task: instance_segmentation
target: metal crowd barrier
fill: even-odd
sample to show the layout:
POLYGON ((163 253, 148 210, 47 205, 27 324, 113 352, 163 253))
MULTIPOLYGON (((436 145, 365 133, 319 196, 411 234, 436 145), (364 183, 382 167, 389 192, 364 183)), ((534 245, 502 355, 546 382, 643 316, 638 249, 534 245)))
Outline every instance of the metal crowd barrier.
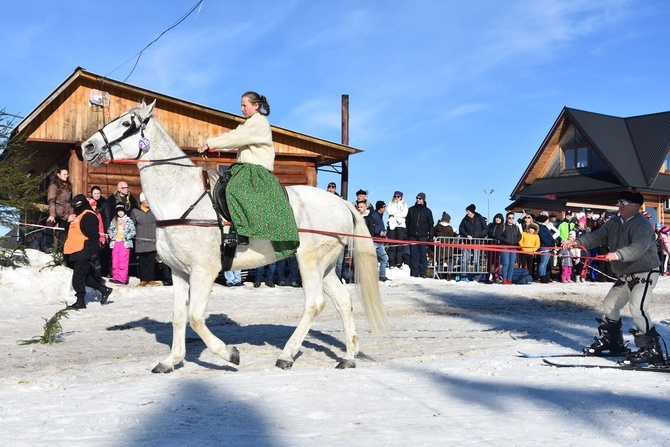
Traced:
POLYGON ((458 280, 465 276, 473 280, 475 276, 487 275, 481 280, 488 279, 488 274, 493 273, 499 263, 499 253, 485 250, 480 247, 471 249, 464 247, 468 245, 480 246, 483 245, 498 245, 497 241, 486 238, 475 238, 471 239, 456 237, 438 237, 435 242, 442 244, 447 244, 450 246, 435 245, 433 253, 433 278, 439 278, 452 277, 450 279, 454 279, 458 280), (463 247, 453 247, 454 244, 466 245, 463 247))

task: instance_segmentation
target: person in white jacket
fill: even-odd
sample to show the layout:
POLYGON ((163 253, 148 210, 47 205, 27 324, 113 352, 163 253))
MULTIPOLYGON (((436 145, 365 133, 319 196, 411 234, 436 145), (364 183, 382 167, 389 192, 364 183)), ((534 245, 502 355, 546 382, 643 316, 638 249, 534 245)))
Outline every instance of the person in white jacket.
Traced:
MULTIPOLYGON (((403 199, 403 193, 400 191, 395 191, 392 201, 389 202, 386 210, 388 215, 388 225, 387 238, 393 240, 405 240, 407 232, 406 225, 406 217, 408 213, 408 206, 403 199)), ((391 242, 387 248, 389 259, 389 266, 400 268, 403 264, 404 245, 397 243, 391 242)))

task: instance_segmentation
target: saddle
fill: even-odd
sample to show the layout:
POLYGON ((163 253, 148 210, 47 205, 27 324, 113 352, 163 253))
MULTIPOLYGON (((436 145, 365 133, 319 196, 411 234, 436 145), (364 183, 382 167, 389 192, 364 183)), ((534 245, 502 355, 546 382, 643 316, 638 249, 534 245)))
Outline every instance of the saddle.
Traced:
MULTIPOLYGON (((248 238, 237 233, 227 203, 226 191, 228 183, 232 176, 232 171, 229 169, 222 173, 216 170, 203 171, 203 176, 205 180, 206 189, 210 188, 210 195, 213 206, 215 210, 221 231, 222 241, 221 248, 222 270, 226 271, 230 270, 237 246, 240 245, 248 245, 248 238), (224 229, 223 222, 231 222, 226 233, 224 229), (210 187, 214 184, 213 188, 210 187)), ((287 200, 288 200, 288 192, 284 186, 281 187, 287 200)))
POLYGON ((212 199, 215 210, 219 216, 226 221, 230 222, 231 220, 230 213, 227 205, 226 192, 227 185, 232 175, 229 170, 222 174, 216 170, 208 170, 207 174, 209 178, 210 184, 215 184, 211 191, 212 191, 212 199))

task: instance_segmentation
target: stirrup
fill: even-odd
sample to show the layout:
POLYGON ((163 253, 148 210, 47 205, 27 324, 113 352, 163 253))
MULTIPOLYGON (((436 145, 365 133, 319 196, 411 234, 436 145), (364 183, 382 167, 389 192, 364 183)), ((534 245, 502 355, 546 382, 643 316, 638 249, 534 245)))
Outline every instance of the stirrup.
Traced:
POLYGON ((223 246, 234 245, 249 245, 249 237, 245 236, 235 233, 227 233, 223 240, 223 246))

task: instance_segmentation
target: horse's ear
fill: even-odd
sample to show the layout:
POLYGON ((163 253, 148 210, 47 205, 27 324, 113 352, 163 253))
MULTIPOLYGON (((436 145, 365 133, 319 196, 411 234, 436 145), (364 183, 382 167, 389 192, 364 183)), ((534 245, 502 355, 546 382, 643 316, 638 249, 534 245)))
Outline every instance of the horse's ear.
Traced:
POLYGON ((155 99, 152 103, 147 106, 143 101, 141 108, 141 115, 143 115, 143 117, 147 117, 151 115, 153 112, 156 103, 155 99))

